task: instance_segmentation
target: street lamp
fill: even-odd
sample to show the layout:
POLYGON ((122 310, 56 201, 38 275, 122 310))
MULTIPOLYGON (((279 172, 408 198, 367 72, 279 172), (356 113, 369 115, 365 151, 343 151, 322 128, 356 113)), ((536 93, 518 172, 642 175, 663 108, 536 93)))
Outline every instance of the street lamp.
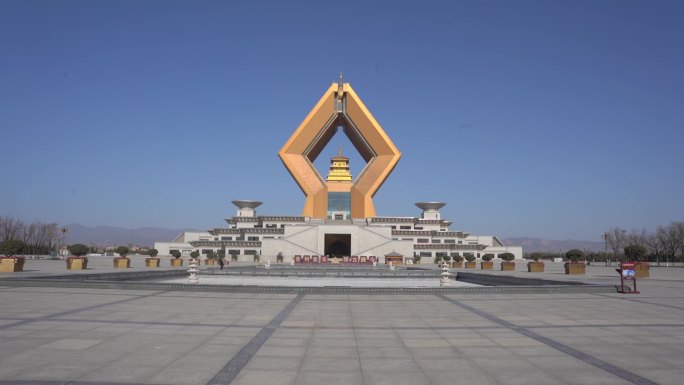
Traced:
POLYGON ((606 232, 602 234, 601 237, 604 241, 605 249, 605 261, 607 267, 609 263, 608 254, 608 244, 607 246, 608 238, 609 234, 606 232))

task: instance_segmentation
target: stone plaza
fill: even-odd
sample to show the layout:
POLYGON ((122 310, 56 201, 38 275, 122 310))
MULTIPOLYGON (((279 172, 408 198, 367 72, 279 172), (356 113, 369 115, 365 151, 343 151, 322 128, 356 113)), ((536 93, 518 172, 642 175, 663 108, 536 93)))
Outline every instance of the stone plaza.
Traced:
MULTIPOLYGON (((247 288, 235 292, 187 291, 182 284, 176 289, 149 281, 143 289, 98 283, 82 287, 68 287, 75 280, 65 279, 64 261, 27 260, 24 273, 2 273, 0 281, 0 384, 434 384, 681 384, 684 377, 684 269, 652 267, 651 278, 638 281, 641 295, 626 295, 613 292, 552 291, 508 292, 506 287, 493 287, 491 291, 434 293, 384 294, 370 289, 352 294, 331 292, 317 293, 302 291, 264 293, 247 288)), ((501 275, 617 285, 620 281, 614 267, 588 265, 586 276, 565 276, 560 263, 547 263, 546 273, 528 273, 520 262, 515 272, 468 270, 476 274, 501 275)), ((93 257, 89 270, 67 274, 112 273, 111 258, 93 257)), ((131 272, 145 271, 141 258, 133 257, 131 272)), ((201 281, 213 267, 202 267, 201 281)))

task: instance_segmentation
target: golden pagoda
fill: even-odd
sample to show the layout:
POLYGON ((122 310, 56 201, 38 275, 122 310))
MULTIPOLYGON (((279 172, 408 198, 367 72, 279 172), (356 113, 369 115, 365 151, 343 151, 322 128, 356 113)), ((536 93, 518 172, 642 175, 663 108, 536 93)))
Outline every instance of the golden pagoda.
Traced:
POLYGON ((349 162, 349 158, 342 155, 342 151, 341 146, 338 150, 338 156, 331 158, 331 162, 329 172, 326 181, 331 182, 348 182, 352 181, 352 176, 350 172, 349 162))

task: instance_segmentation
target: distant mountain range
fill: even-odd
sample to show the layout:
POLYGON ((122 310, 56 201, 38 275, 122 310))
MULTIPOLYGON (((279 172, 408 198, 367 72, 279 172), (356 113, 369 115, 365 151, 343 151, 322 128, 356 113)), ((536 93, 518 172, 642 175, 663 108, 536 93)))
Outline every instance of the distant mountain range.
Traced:
POLYGON ((191 229, 170 229, 147 227, 132 229, 109 226, 105 226, 89 227, 78 224, 71 224, 66 226, 69 230, 66 236, 66 241, 68 244, 81 243, 88 245, 107 246, 132 245, 153 247, 154 242, 163 241, 171 241, 177 237, 182 231, 198 231, 191 229))
MULTIPOLYGON (((81 243, 88 245, 93 244, 99 246, 117 246, 122 245, 153 246, 154 242, 161 241, 171 241, 183 231, 199 231, 195 229, 171 229, 146 227, 131 229, 109 226, 88 227, 78 224, 66 225, 69 230, 66 240, 68 244, 81 243)), ((572 240, 550 240, 539 238, 523 237, 501 239, 505 245, 522 246, 525 252, 539 251, 544 252, 559 252, 559 250, 567 251, 574 248, 590 251, 601 251, 605 248, 603 242, 599 242, 572 240)))
POLYGON ((518 246, 522 246, 524 252, 533 252, 537 251, 542 252, 553 252, 557 253, 561 250, 565 252, 572 249, 577 249, 598 252, 604 250, 604 244, 603 242, 572 240, 549 240, 540 238, 524 237, 520 237, 516 238, 508 238, 501 240, 505 245, 518 246))

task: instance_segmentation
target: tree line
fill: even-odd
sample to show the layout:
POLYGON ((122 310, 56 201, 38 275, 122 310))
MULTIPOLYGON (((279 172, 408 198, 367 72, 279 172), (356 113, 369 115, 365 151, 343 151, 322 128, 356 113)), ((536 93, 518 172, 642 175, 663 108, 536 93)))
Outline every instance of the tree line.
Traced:
POLYGON ((676 262, 684 261, 684 222, 680 221, 675 221, 666 226, 658 226, 656 230, 652 232, 633 230, 629 232, 619 227, 615 227, 608 230, 602 235, 606 246, 605 258, 618 260, 623 257, 625 248, 631 246, 639 246, 644 247, 647 251, 646 257, 648 261, 655 262, 669 261, 676 262))
POLYGON ((22 251, 25 254, 50 254, 55 248, 59 239, 59 226, 55 223, 45 223, 38 221, 29 224, 9 216, 0 216, 0 241, 11 240, 17 240, 22 241, 25 245, 22 251))

